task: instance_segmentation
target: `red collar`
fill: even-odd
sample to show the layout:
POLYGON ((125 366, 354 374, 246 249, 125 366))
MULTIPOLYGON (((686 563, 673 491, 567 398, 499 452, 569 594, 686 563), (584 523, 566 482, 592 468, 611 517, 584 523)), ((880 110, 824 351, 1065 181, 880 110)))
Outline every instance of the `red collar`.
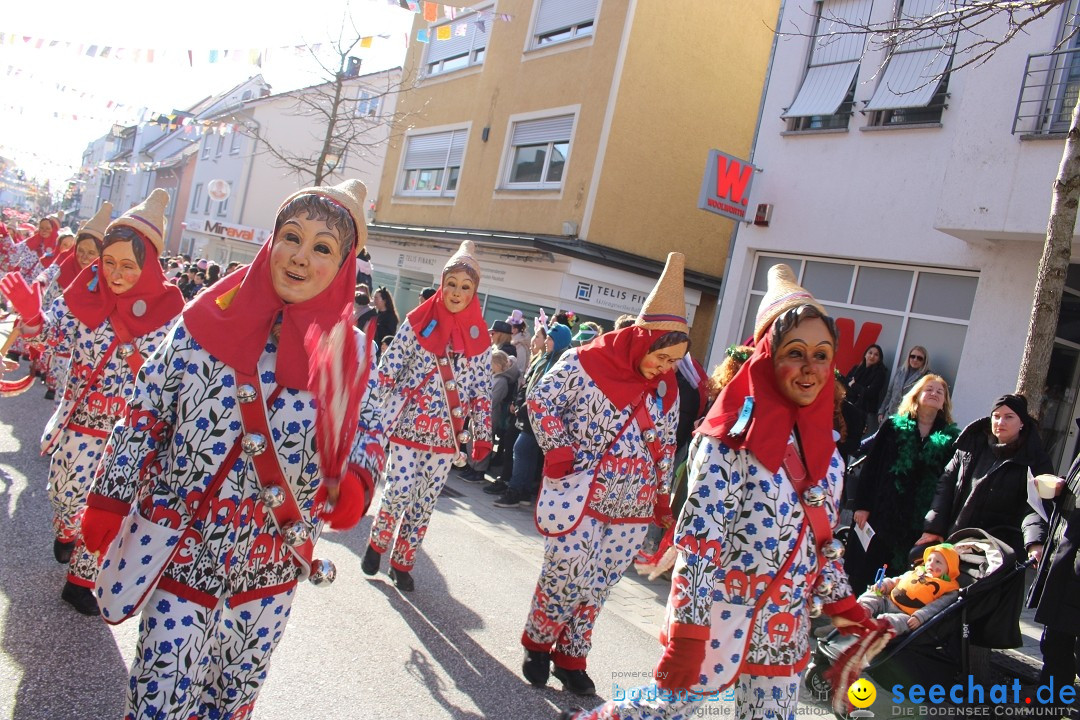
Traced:
POLYGON ((603 334, 578 349, 578 356, 584 369, 604 395, 621 411, 645 393, 655 392, 662 397, 664 413, 669 410, 678 394, 677 378, 673 370, 648 380, 638 371, 638 365, 653 343, 668 332, 663 330, 650 330, 635 325, 603 334))
POLYGON ((458 313, 451 313, 446 307, 444 301, 441 287, 436 293, 406 315, 422 347, 438 356, 444 355, 449 351, 471 357, 479 355, 490 347, 490 337, 484 321, 478 297, 474 295, 469 305, 458 313))

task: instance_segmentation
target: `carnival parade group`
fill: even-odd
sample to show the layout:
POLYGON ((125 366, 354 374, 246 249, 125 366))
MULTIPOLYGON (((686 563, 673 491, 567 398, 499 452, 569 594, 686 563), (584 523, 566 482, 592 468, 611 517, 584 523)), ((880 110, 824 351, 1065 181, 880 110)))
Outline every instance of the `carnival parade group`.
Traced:
MULTIPOLYGON (((281 202, 271 235, 250 264, 236 269, 187 302, 161 269, 168 195, 160 189, 113 220, 107 203, 71 237, 59 237, 60 222, 45 217, 28 240, 0 235, 1 291, 18 318, 6 348, 30 357, 55 391, 57 406, 43 433, 57 559, 69 566, 62 597, 77 610, 115 624, 136 617, 140 634, 127 688, 126 719, 250 718, 296 592, 333 581, 337 569, 316 554, 323 529, 348 530, 373 506, 373 524, 361 569, 370 576, 384 567, 399 590, 412 591, 414 564, 437 499, 453 467, 492 453, 492 347, 478 296, 481 254, 468 240, 447 260, 438 289, 404 317, 378 362, 374 340, 353 324, 356 256, 365 246, 364 185, 352 179, 338 185, 304 188, 281 202)), ((543 478, 534 514, 546 548, 521 637, 524 679, 543 687, 552 675, 577 695, 593 694, 586 666, 596 620, 610 591, 634 561, 652 524, 660 524, 677 553, 653 686, 666 692, 639 693, 562 715, 577 720, 691 717, 707 692, 733 690, 738 718, 794 718, 811 644, 811 620, 821 614, 855 641, 831 679, 845 689, 896 630, 855 600, 833 532, 839 517, 845 467, 834 436, 836 326, 785 265, 773 267, 746 352, 728 354, 728 377, 697 428, 687 459, 688 492, 677 519, 669 509, 680 402, 674 368, 690 352, 681 254, 673 253, 634 322, 566 352, 527 393, 527 412, 543 455, 543 478)), ((19 392, 22 382, 4 379, 0 392, 19 392)))

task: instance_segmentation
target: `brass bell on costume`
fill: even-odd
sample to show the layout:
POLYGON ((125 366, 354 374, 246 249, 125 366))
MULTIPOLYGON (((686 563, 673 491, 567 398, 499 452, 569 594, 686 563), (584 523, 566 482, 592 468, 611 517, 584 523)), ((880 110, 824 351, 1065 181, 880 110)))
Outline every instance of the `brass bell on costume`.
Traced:
POLYGON ((814 591, 818 595, 823 596, 827 596, 831 594, 834 588, 834 583, 832 579, 828 578, 822 578, 817 584, 814 591))
POLYGON ((247 455, 252 456, 262 453, 267 448, 267 441, 265 436, 259 433, 248 433, 243 436, 241 442, 241 449, 247 455))
POLYGON ((290 524, 283 528, 283 536, 285 540, 289 545, 296 546, 300 545, 309 539, 309 532, 307 526, 302 522, 298 521, 290 524))
POLYGON ((133 344, 125 343, 121 344, 117 347, 117 355, 122 359, 126 359, 132 355, 135 351, 133 344))
POLYGON ((835 560, 842 558, 845 551, 845 547, 841 541, 834 538, 823 544, 820 549, 822 554, 826 559, 835 560))
POLYGON ((655 429, 650 428, 643 432, 642 436, 645 442, 651 443, 656 441, 657 437, 657 433, 655 429))
POLYGON ((457 385, 456 381, 452 380, 448 380, 445 384, 445 388, 447 392, 453 392, 457 390, 457 385))
POLYGON ((671 469, 672 465, 672 459, 669 455, 665 455, 658 461, 658 466, 660 470, 666 473, 671 469))
POLYGON ((315 559, 311 564, 311 571, 308 579, 313 584, 317 586, 326 586, 331 584, 335 581, 337 572, 335 564, 332 561, 324 559, 315 559))
POLYGON ((803 498, 807 505, 815 507, 823 505, 825 503, 826 495, 825 490, 818 485, 814 485, 806 489, 803 494, 803 498))
POLYGON ((444 357, 440 357, 439 359, 438 357, 438 363, 440 366, 444 366, 448 365, 448 358, 444 357))
POLYGON ((810 618, 817 618, 821 616, 824 610, 824 600, 820 597, 815 595, 810 600, 808 610, 808 614, 810 618))
POLYGON ((253 401, 256 399, 257 395, 256 389, 250 384, 242 384, 237 389, 237 397, 240 403, 248 403, 253 401))
POLYGON ((259 493, 259 498, 261 502, 271 509, 279 508, 285 501, 285 494, 282 488, 275 486, 271 486, 262 488, 259 493))
POLYGON ((472 438, 469 432, 463 430, 456 435, 458 443, 464 445, 470 442, 472 438))
POLYGON ((464 410, 459 406, 455 406, 451 411, 452 416, 455 418, 462 418, 464 415, 464 410))
POLYGON ((455 456, 452 462, 455 467, 463 467, 467 465, 467 457, 464 451, 458 451, 455 456))

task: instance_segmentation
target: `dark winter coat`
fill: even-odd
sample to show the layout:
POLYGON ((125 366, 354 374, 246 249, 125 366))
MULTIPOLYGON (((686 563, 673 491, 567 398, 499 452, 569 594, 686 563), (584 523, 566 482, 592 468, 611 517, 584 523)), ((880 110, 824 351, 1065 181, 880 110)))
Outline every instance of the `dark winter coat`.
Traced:
POLYGON ((1036 609, 1035 621, 1072 635, 1080 635, 1080 573, 1077 566, 1080 543, 1080 509, 1076 500, 1080 494, 1080 455, 1069 470, 1066 487, 1056 499, 1045 504, 1052 511, 1043 557, 1028 596, 1028 606, 1036 609))
POLYGON ((920 438, 917 423, 900 423, 906 428, 901 430, 896 416, 887 419, 878 431, 861 472, 855 498, 854 509, 868 511, 870 524, 876 533, 870 549, 874 550, 872 564, 877 567, 888 562, 890 576, 907 570, 907 556, 922 532, 922 522, 935 495, 939 479, 954 451, 953 439, 959 434, 954 425, 947 424, 943 413, 939 413, 927 438, 920 438), (906 440, 913 442, 911 468, 900 475, 894 468, 906 440))
POLYGON ((845 385, 847 392, 847 401, 866 414, 877 413, 888 378, 887 370, 882 362, 867 366, 864 361, 852 369, 845 377, 845 385))
POLYGON ((377 313, 375 342, 380 342, 386 337, 394 338, 399 324, 399 320, 391 310, 385 310, 377 313))
POLYGON ((1014 548, 1021 557, 1027 546, 1045 541, 1046 523, 1027 503, 1028 467, 1033 475, 1052 473, 1053 467, 1043 447, 1037 430, 1029 425, 1024 427, 1015 445, 1015 452, 998 452, 995 447, 996 441, 990 431, 990 418, 986 417, 969 424, 957 439, 956 450, 939 481, 936 494, 926 518, 925 531, 946 537, 958 529, 972 527, 983 529, 1014 548))
MULTIPOLYGON (((1012 547, 1019 561, 1026 559, 1028 546, 1045 542, 1047 524, 1027 502, 1028 469, 1034 475, 1052 472, 1052 466, 1032 421, 1027 423, 1016 442, 1003 448, 999 446, 990 431, 990 417, 985 417, 970 424, 958 438, 955 452, 939 482, 937 493, 926 518, 925 531, 946 537, 958 529, 971 527, 980 528, 1012 547)), ((1001 587, 995 612, 971 626, 972 644, 993 648, 1019 647, 1023 643, 1018 620, 1024 604, 1025 573, 1016 573, 1012 581, 1001 587)))

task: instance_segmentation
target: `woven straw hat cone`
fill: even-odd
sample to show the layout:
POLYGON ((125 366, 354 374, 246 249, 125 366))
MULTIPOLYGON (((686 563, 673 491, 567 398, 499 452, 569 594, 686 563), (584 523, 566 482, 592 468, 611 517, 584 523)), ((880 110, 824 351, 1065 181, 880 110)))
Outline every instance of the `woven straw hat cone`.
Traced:
POLYGON ((469 240, 465 240, 447 262, 441 274, 444 276, 455 266, 465 265, 471 268, 479 279, 480 273, 480 268, 476 258, 477 256, 476 248, 473 242, 469 240))
POLYGON ((755 322, 754 339, 755 344, 772 325, 775 320, 786 311, 802 305, 812 305, 824 314, 828 315, 824 307, 807 291, 799 285, 791 268, 785 264, 778 264, 771 267, 768 273, 766 293, 759 306, 755 322))
POLYGON ((95 215, 80 226, 77 235, 86 234, 91 235, 99 241, 103 240, 105 232, 110 222, 113 207, 110 202, 104 201, 95 215))
POLYGON ((667 257, 665 267, 658 281, 644 303, 635 325, 653 330, 689 332, 689 327, 686 321, 686 309, 684 291, 684 277, 685 257, 683 253, 671 252, 667 257))
POLYGON ((284 200, 278 210, 278 215, 288 203, 301 196, 311 194, 328 198, 345 209, 353 219, 357 233, 357 241, 354 249, 357 254, 365 247, 368 236, 364 206, 367 190, 363 182, 355 179, 351 179, 334 186, 314 186, 301 189, 291 195, 284 200))
POLYGON ((164 251, 165 212, 169 199, 168 193, 160 188, 156 188, 143 202, 133 207, 110 224, 107 228, 126 226, 135 230, 150 241, 155 247, 159 255, 164 251))

